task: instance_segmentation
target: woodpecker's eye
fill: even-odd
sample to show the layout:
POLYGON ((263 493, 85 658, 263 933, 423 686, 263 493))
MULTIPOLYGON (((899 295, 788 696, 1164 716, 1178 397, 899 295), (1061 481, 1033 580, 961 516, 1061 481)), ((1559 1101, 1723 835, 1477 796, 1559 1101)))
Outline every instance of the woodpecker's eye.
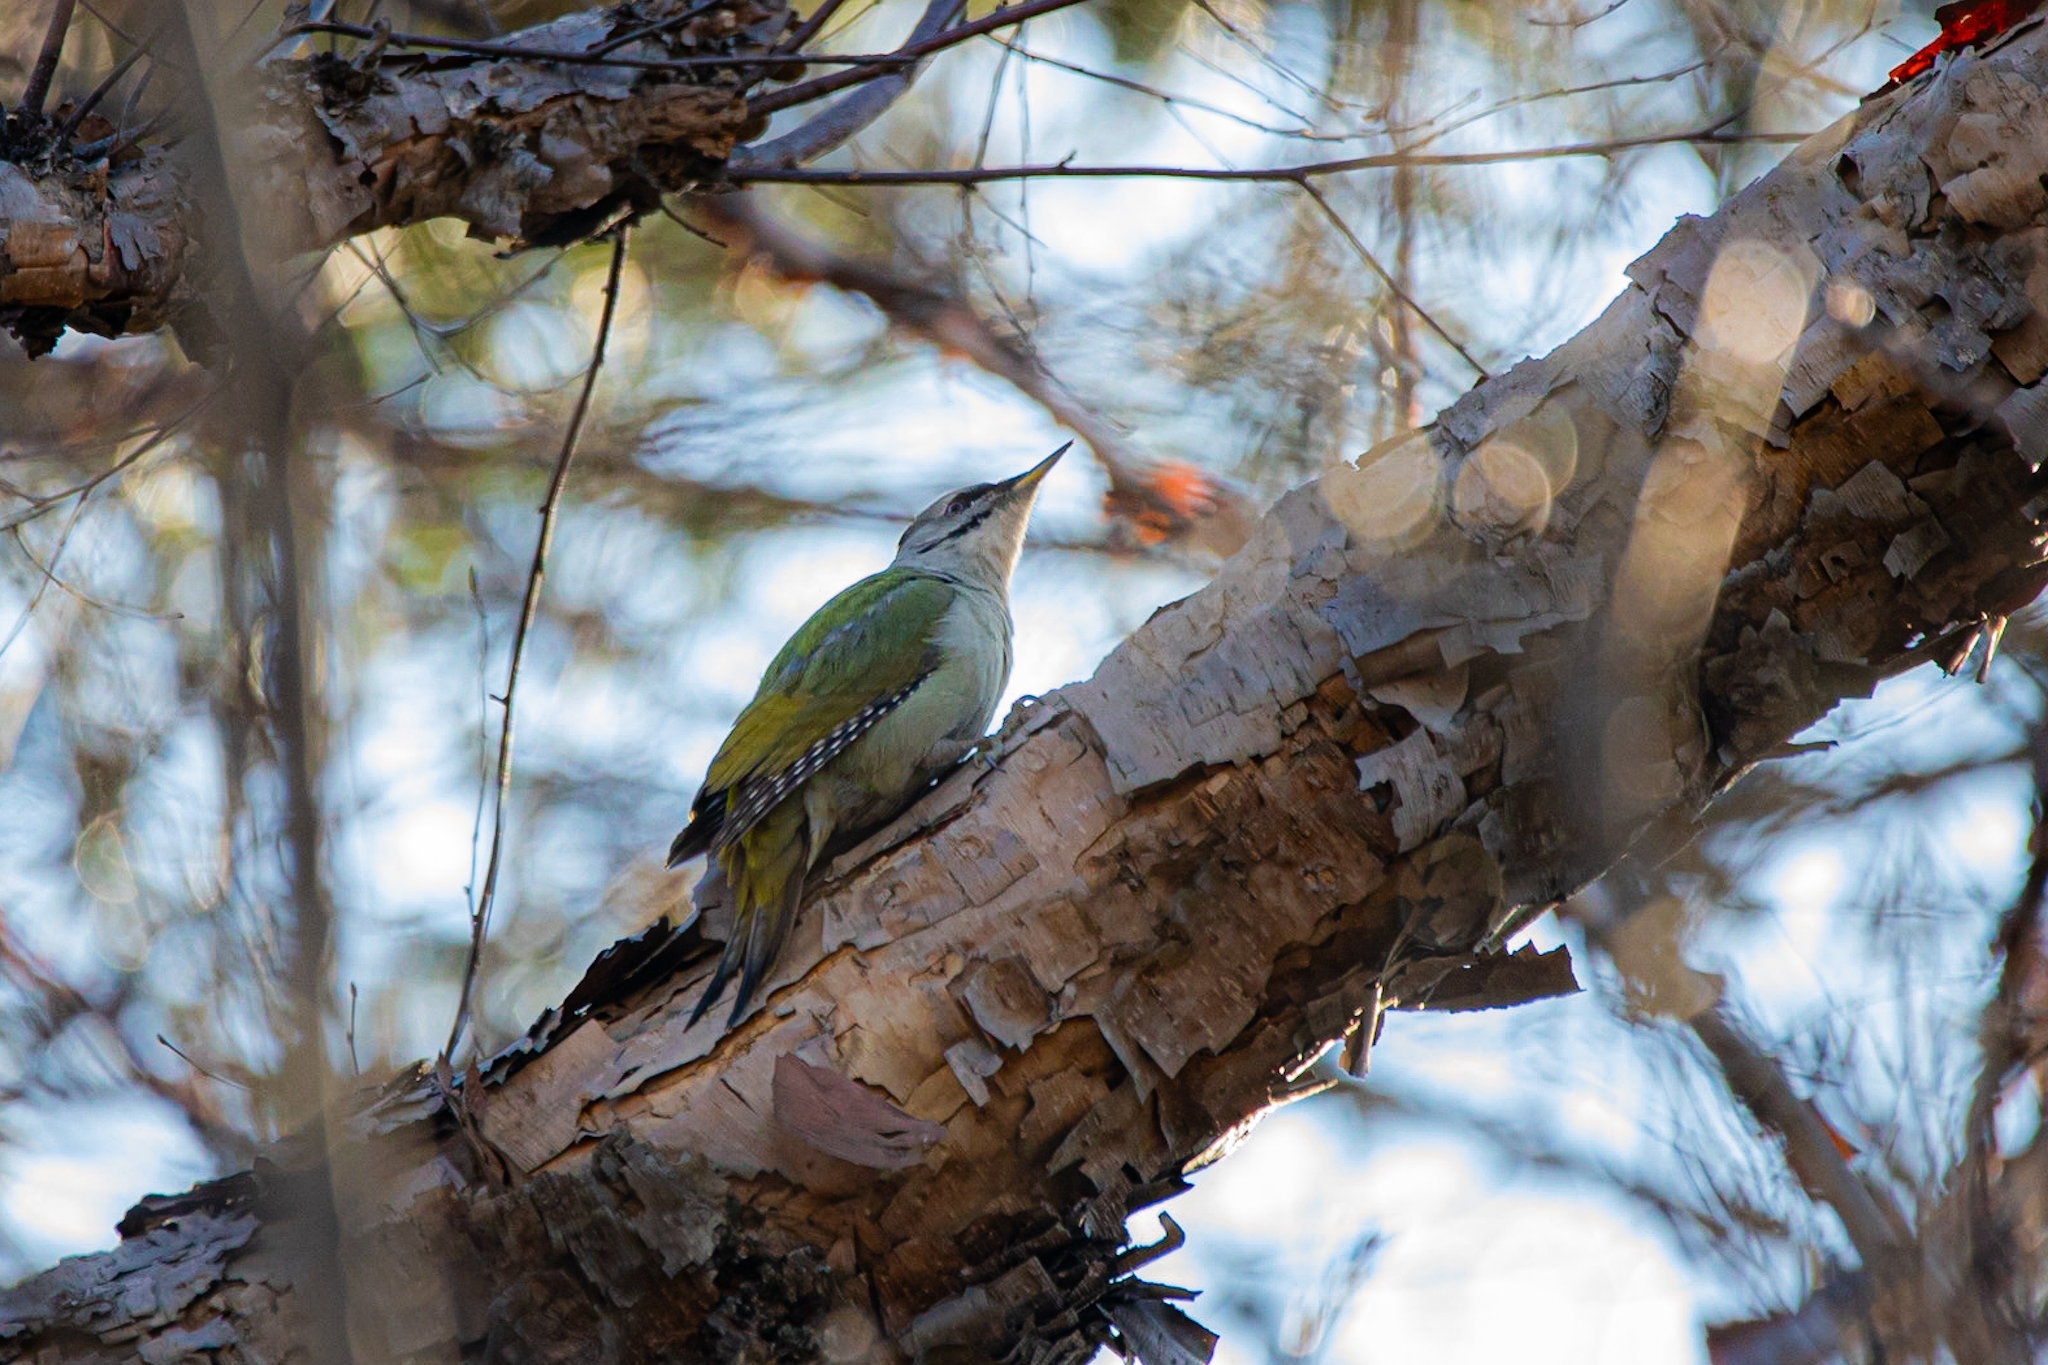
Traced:
POLYGON ((951 515, 961 513, 971 506, 974 500, 973 496, 969 494, 963 494, 953 498, 946 507, 946 514, 951 515))

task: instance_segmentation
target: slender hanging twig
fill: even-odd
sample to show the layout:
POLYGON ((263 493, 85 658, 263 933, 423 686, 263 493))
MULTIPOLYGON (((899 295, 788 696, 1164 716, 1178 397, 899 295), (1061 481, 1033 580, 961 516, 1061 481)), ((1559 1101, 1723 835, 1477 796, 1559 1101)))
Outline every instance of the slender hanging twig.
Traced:
POLYGON ((56 0, 56 4, 39 53, 20 102, 15 112, 29 119, 40 115, 56 69, 75 8, 76 0, 56 0))
POLYGON ((540 511, 541 525, 512 646, 506 687, 502 698, 503 714, 497 763, 492 837, 482 890, 471 916, 471 937, 456 1015, 442 1056, 451 1060, 468 1024, 480 961, 501 867, 504 829, 512 775, 515 694, 522 666, 526 642, 536 616, 560 505, 578 439, 604 359, 615 316, 622 271, 628 248, 629 228, 622 225, 616 232, 591 359, 540 511))

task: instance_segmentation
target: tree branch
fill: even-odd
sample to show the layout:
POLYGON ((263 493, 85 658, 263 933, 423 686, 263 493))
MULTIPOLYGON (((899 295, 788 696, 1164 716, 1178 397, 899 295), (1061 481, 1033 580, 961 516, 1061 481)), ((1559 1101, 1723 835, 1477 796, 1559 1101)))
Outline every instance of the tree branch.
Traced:
POLYGON ((22 96, 13 113, 14 118, 33 120, 40 117, 68 32, 77 0, 54 0, 51 19, 22 96))
POLYGON ((827 168, 789 169, 730 167, 726 178, 741 182, 886 186, 958 186, 1043 178, 1168 178, 1241 183, 1303 183, 1310 179, 1374 169, 1473 166, 1588 156, 1604 157, 1651 147, 1677 144, 1721 145, 1798 143, 1811 135, 1798 133, 1726 133, 1710 129, 1496 152, 1454 153, 1418 153, 1394 152, 1268 168, 1222 169, 1151 165, 1103 166, 1062 162, 1020 166, 898 171, 827 168))
MULTIPOLYGON (((834 151, 878 119, 913 83, 920 69, 916 64, 901 67, 871 81, 794 130, 761 145, 736 148, 727 166, 774 168, 790 168, 834 151)), ((962 7, 962 0, 931 0, 906 42, 904 51, 915 49, 946 33, 946 26, 962 7)))
MULTIPOLYGON (((892 56, 896 62, 914 62, 982 34, 1009 27, 1046 13, 1074 7, 1086 0, 1027 0, 1018 4, 1001 7, 979 20, 927 32, 933 10, 929 9, 918 27, 926 36, 915 36, 892 56)), ((879 78, 882 74, 874 69, 859 69, 836 73, 775 91, 750 101, 750 108, 757 114, 770 113, 809 102, 830 93, 879 78)))
POLYGON ((868 298, 894 326, 949 353, 961 355, 1018 390, 1086 442, 1109 477, 1107 504, 1139 545, 1170 544, 1224 558, 1242 546, 1256 515, 1244 494, 1212 476, 1183 465, 1149 460, 1131 448, 1109 423, 1066 391, 1022 340, 999 332, 960 291, 931 271, 907 270, 888 261, 848 257, 807 239, 770 215, 753 195, 700 195, 691 202, 691 212, 710 227, 711 234, 787 279, 821 282, 868 298))

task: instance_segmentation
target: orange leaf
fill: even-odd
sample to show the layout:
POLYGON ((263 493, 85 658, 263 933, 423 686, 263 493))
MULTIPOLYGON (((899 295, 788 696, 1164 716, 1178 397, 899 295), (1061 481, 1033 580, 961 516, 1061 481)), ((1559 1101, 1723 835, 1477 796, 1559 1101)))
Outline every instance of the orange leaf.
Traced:
POLYGON ((1213 510, 1216 499, 1216 484, 1206 472, 1194 466, 1178 461, 1165 461, 1156 466, 1146 474, 1145 480, 1150 490, 1166 507, 1184 519, 1193 520, 1213 510))

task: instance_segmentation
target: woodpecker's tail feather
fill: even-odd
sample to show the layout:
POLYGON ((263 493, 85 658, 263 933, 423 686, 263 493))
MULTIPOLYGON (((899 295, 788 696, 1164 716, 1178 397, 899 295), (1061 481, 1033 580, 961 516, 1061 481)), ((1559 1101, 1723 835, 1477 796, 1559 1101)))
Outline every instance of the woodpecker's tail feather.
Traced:
POLYGON ((780 905, 764 907, 755 914, 746 935, 743 969, 733 1008, 727 1022, 728 1029, 736 1025, 768 970, 780 956, 798 917, 805 877, 803 869, 789 876, 780 905))
POLYGON ((717 1001, 731 977, 740 955, 735 949, 742 936, 735 932, 734 939, 728 942, 715 972, 689 1019, 686 1027, 694 1027, 717 1001))
POLYGON ((803 802, 787 802, 739 840, 718 852, 736 903, 733 928, 714 974, 688 1022, 693 1027, 718 999, 737 971, 740 983, 726 1027, 731 1028, 743 1016, 757 988, 785 944, 798 914, 810 851, 803 802))

